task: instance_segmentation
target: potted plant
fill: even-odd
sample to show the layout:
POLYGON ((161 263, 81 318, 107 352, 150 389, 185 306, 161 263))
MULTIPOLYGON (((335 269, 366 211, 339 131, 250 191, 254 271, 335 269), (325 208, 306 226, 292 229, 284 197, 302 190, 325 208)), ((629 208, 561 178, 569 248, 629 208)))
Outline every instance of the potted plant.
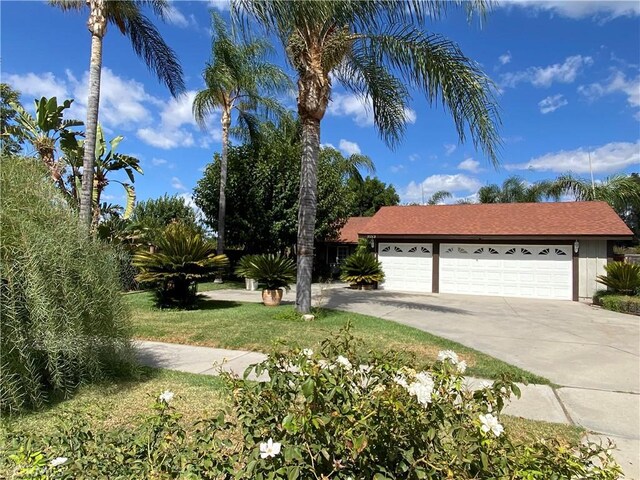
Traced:
POLYGON ((265 255, 256 255, 246 256, 242 258, 236 270, 236 274, 256 281, 259 288, 262 288, 262 297, 264 305, 269 306, 276 306, 280 304, 283 294, 283 289, 289 290, 289 285, 295 281, 296 270, 295 263, 290 259, 279 255, 267 254, 265 255))
POLYGON ((373 253, 362 251, 357 251, 345 259, 341 267, 341 280, 351 284, 351 288, 370 290, 374 288, 378 283, 384 279, 384 274, 382 270, 382 266, 373 253))

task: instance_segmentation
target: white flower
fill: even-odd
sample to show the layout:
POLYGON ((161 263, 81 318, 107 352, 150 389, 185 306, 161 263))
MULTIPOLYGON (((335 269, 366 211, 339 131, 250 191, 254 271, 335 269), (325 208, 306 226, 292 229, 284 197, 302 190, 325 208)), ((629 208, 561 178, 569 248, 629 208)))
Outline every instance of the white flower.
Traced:
POLYGON ((373 366, 371 365, 366 365, 362 364, 360 365, 359 366, 359 371, 363 373, 369 373, 373 368, 373 366))
POLYGON ((480 428, 483 433, 487 433, 490 431, 498 438, 504 430, 503 426, 499 423, 497 418, 490 413, 489 413, 485 415, 480 414, 479 419, 481 423, 481 427, 480 428))
POLYGON ((464 374, 466 370, 467 366, 466 362, 464 361, 462 361, 457 364, 457 372, 461 374, 464 374))
POLYGON ((168 405, 173 399, 174 397, 174 393, 168 390, 165 390, 159 397, 159 401, 163 402, 168 405))
POLYGON ((408 384, 406 378, 402 373, 397 373, 393 380, 393 381, 400 386, 406 389, 408 388, 408 384))
POLYGON ((272 438, 269 438, 267 442, 262 442, 260 445, 260 455, 262 459, 270 457, 274 457, 280 454, 281 448, 281 443, 277 442, 273 442, 272 438))
POLYGON ((443 350, 445 351, 440 351, 438 355, 438 360, 442 362, 445 362, 445 360, 449 360, 454 365, 458 364, 459 360, 457 355, 454 351, 450 350, 443 350))
POLYGON ((352 369, 352 365, 350 361, 345 357, 341 355, 336 358, 336 363, 343 366, 346 370, 350 370, 352 369))
POLYGON ((426 407, 430 403, 434 387, 434 383, 431 375, 427 372, 421 372, 415 375, 415 381, 410 384, 407 388, 407 392, 414 397, 415 395, 417 402, 426 407))
POLYGON ((324 369, 333 370, 335 367, 335 365, 331 364, 331 363, 324 359, 321 359, 317 361, 318 365, 321 369, 326 370, 324 369))
POLYGON ((302 350, 301 353, 308 358, 310 358, 312 357, 314 353, 312 349, 306 348, 302 350))
POLYGON ((52 467, 56 467, 62 465, 68 461, 68 458, 66 457, 56 457, 56 458, 50 461, 49 466, 52 467))

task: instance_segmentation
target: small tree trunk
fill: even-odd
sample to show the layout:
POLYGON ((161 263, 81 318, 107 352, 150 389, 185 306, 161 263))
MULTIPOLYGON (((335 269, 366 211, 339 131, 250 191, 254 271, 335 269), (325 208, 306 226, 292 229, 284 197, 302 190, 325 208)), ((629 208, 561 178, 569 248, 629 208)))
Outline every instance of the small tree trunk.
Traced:
MULTIPOLYGON (((217 246, 216 253, 220 255, 224 254, 225 246, 225 228, 226 206, 226 187, 228 172, 228 159, 229 131, 231 120, 231 111, 226 107, 223 111, 221 120, 222 126, 222 149, 219 192, 218 229, 217 246)), ((223 283, 222 274, 219 272, 216 276, 214 283, 223 283)))
POLYGON ((297 260, 296 307, 298 312, 305 314, 310 312, 311 306, 311 291, 314 250, 314 239, 317 203, 317 164, 319 155, 320 139, 320 120, 312 117, 308 116, 301 119, 302 125, 302 143, 301 166, 298 223, 297 260))
POLYGON ((88 22, 88 27, 92 35, 89 77, 89 94, 87 104, 87 116, 84 148, 82 182, 82 189, 80 201, 80 221, 86 228, 87 235, 89 234, 93 216, 93 196, 95 157, 95 149, 99 108, 103 37, 106 29, 105 0, 87 0, 91 10, 88 22))

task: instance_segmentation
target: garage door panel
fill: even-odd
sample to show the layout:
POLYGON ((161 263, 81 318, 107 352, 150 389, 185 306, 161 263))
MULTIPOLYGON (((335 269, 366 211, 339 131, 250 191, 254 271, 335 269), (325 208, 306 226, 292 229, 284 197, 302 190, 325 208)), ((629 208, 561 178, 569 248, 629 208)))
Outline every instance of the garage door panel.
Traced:
POLYGON ((421 243, 380 243, 378 247, 378 258, 382 265, 385 278, 379 287, 388 290, 427 292, 432 292, 432 245, 421 243))
POLYGON ((563 245, 501 245, 443 244, 441 248, 440 265, 440 291, 444 293, 455 293, 540 298, 572 299, 572 265, 571 246, 563 245))

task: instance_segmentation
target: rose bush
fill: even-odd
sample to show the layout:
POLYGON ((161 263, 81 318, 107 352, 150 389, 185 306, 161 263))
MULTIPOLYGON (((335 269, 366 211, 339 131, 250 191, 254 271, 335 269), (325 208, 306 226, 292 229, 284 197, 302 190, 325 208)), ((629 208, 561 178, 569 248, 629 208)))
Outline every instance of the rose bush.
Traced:
POLYGON ((18 441, 23 450, 12 457, 17 471, 34 478, 153 478, 328 479, 615 479, 621 472, 607 450, 611 445, 583 444, 570 447, 551 440, 525 444, 514 443, 500 422, 500 413, 510 394, 519 394, 517 386, 505 379, 473 392, 464 387, 464 366, 452 351, 441 352, 439 359, 428 371, 416 371, 404 365, 391 355, 368 354, 359 358, 353 337, 347 332, 335 339, 324 343, 320 352, 292 350, 272 355, 252 373, 270 376, 266 382, 254 382, 227 376, 232 400, 229 410, 213 418, 201 420, 187 432, 174 406, 179 403, 179 393, 164 391, 154 405, 155 412, 140 427, 125 432, 93 433, 77 419, 54 438, 18 441), (56 457, 66 458, 66 462, 53 466, 56 457))

